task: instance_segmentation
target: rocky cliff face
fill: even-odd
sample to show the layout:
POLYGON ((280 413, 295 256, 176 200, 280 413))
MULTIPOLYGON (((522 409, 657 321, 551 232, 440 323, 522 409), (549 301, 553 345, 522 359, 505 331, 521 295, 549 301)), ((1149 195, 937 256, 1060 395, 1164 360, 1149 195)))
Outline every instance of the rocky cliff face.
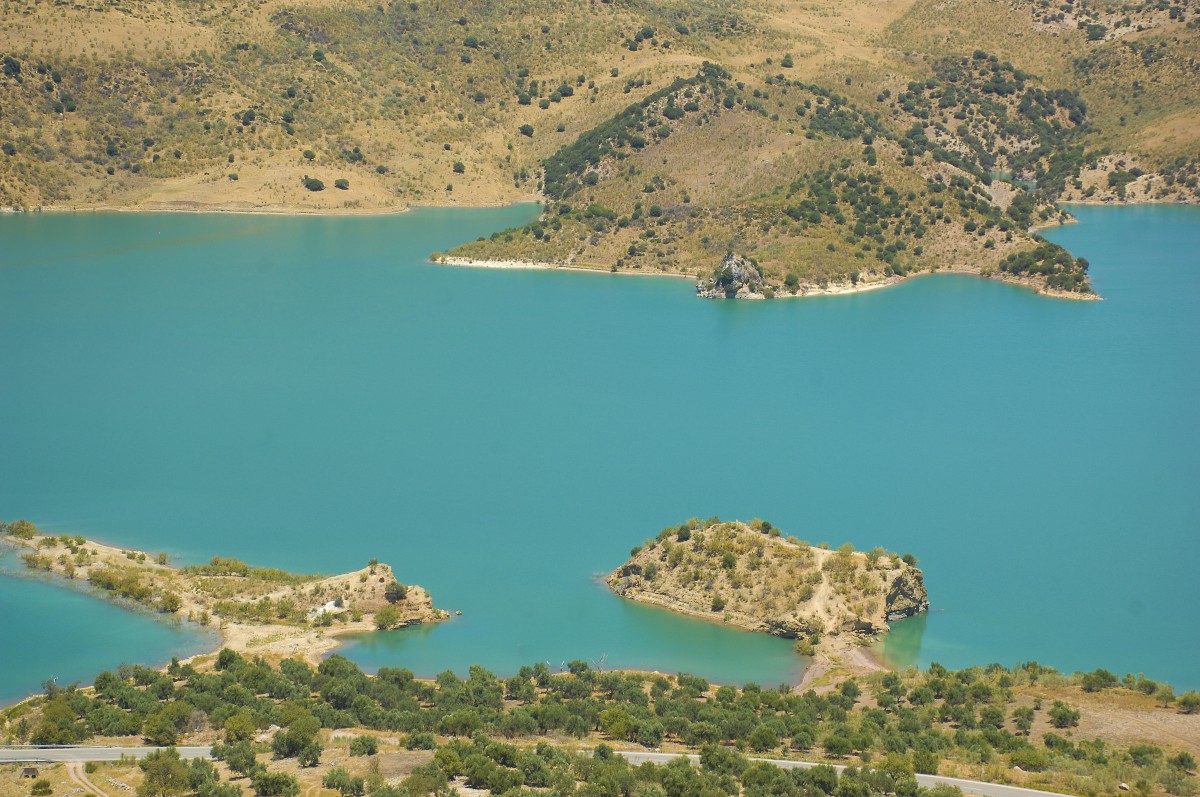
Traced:
POLYGON ((763 298, 763 277, 755 264, 743 257, 730 252, 724 258, 712 277, 697 282, 697 294, 704 298, 763 298))
POLYGON ((791 538, 784 538, 768 524, 757 521, 752 524, 692 521, 664 532, 634 551, 630 559, 605 579, 616 595, 751 630, 787 637, 803 637, 811 635, 876 634, 888 631, 888 622, 927 610, 928 600, 921 570, 884 551, 856 552, 845 546, 835 551, 816 547, 791 538))
POLYGON ((912 616, 927 610, 929 604, 922 571, 914 567, 907 567, 896 576, 888 591, 886 602, 886 620, 890 622, 912 616))

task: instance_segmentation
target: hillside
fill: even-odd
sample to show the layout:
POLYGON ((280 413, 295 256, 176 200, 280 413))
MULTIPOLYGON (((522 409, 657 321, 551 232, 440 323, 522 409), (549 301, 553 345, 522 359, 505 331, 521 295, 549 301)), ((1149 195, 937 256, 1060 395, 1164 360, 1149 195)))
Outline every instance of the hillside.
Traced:
POLYGON ((332 576, 294 574, 274 568, 253 567, 236 559, 215 557, 206 565, 177 567, 169 564, 167 555, 113 547, 77 536, 44 535, 26 520, 0 523, 0 540, 25 551, 21 557, 29 569, 88 584, 107 595, 220 631, 223 643, 233 649, 298 655, 314 661, 337 646, 336 635, 442 621, 449 614, 433 607, 431 598, 422 587, 398 583, 390 565, 373 561, 358 571, 332 576))
POLYGON ((941 78, 877 100, 894 120, 888 124, 878 108, 864 109, 842 94, 780 74, 763 76, 764 89, 750 89, 719 66, 705 63, 696 76, 675 81, 587 133, 545 161, 543 191, 553 201, 542 219, 521 229, 460 247, 449 256, 483 261, 511 259, 711 277, 712 295, 766 297, 808 293, 835 285, 861 287, 931 270, 946 269, 994 276, 1058 295, 1090 296, 1085 263, 1054 246, 1031 240, 1027 228, 1058 217, 1043 195, 991 179, 997 169, 1042 175, 1042 182, 1059 186, 1082 157, 1076 142, 1085 124, 1081 100, 1072 92, 1047 93, 1010 65, 986 58, 936 63, 941 78), (730 252, 754 267, 748 279, 734 280, 716 268, 730 252), (1013 85, 1013 97, 1001 102, 982 96, 994 80, 1013 85), (973 120, 953 131, 939 120, 952 112, 973 120), (984 140, 1006 142, 1004 158, 993 157, 984 140), (940 98, 938 115, 931 116, 929 94, 940 98), (912 119, 898 135, 894 119, 912 119))
POLYGON ((459 248, 450 258, 522 261, 643 273, 680 273, 711 280, 707 295, 764 297, 859 289, 938 269, 982 274, 1060 296, 1089 297, 1087 264, 1031 236, 1029 230, 1063 219, 1058 201, 1196 201, 1200 196, 1200 8, 1183 0, 1117 4, 914 0, 727 3, 722 0, 590 0, 584 14, 553 0, 459 6, 439 1, 380 4, 351 0, 180 3, 173 0, 54 4, 33 0, 4 0, 0 23, 0 207, 271 210, 286 212, 396 211, 414 204, 487 204, 539 198, 549 203, 538 223, 459 248), (743 282, 732 282, 721 264, 731 252, 754 268, 743 282))
POLYGON ((784 537, 769 523, 762 521, 721 523, 717 518, 706 521, 693 520, 665 530, 632 551, 629 560, 605 579, 616 595, 746 629, 815 642, 826 636, 885 634, 889 622, 927 610, 928 600, 921 571, 900 556, 879 551, 855 552, 848 545, 832 550, 784 537))

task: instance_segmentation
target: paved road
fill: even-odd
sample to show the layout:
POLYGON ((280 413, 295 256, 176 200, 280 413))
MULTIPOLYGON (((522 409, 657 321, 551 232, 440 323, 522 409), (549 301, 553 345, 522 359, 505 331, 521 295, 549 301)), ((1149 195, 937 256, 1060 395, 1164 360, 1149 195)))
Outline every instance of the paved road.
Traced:
MULTIPOLYGON (((915 776, 920 786, 929 787, 940 784, 955 786, 967 794, 983 797, 1063 797, 1059 794, 1010 785, 987 783, 937 775, 923 775, 919 774, 915 776)), ((627 759, 630 763, 637 764, 648 762, 663 763, 679 757, 679 754, 630 751, 614 751, 619 755, 627 759)), ((815 767, 817 763, 789 760, 753 758, 749 760, 769 763, 786 769, 815 767)), ((698 755, 686 755, 688 759, 694 763, 699 761, 698 755)), ((844 766, 834 765, 839 772, 843 770, 844 766)))
MULTIPOLYGON (((112 747, 90 746, 0 746, 0 763, 35 763, 58 762, 115 761, 125 757, 141 758, 153 751, 167 748, 155 747, 112 747)), ((181 746, 176 748, 183 759, 202 758, 211 758, 211 746, 181 746)))
MULTIPOLYGON (((9 763, 112 761, 119 760, 124 756, 142 757, 155 750, 164 749, 159 747, 43 747, 9 746, 0 748, 0 764, 9 763)), ((968 794, 984 797, 1063 797, 1059 794, 1016 786, 987 783, 937 775, 916 775, 918 783, 926 787, 942 784, 956 786, 968 794)), ((679 754, 631 751, 615 751, 634 765, 647 762, 664 763, 681 756, 679 754)), ((182 758, 211 758, 211 747, 207 746, 176 747, 182 758)), ((817 763, 789 760, 752 758, 751 761, 761 761, 785 768, 812 768, 817 763)), ((686 755, 694 763, 698 762, 699 755, 686 755)), ((840 771, 846 767, 834 765, 840 771)))

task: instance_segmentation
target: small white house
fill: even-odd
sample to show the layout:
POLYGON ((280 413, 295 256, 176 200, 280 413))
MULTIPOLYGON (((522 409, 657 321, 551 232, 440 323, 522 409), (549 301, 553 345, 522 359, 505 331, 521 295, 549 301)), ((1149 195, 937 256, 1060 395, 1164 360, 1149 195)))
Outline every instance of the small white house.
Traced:
POLYGON ((308 618, 311 623, 319 614, 337 614, 346 611, 345 607, 339 607, 335 601, 329 601, 322 605, 309 611, 308 618))

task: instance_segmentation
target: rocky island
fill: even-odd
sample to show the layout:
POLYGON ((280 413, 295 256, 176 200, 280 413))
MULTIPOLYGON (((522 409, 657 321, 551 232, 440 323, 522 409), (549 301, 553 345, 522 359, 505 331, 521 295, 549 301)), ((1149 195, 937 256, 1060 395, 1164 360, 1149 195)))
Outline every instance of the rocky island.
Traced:
POLYGON ((274 568, 254 567, 234 558, 214 557, 207 564, 177 567, 169 563, 168 555, 114 547, 78 536, 42 534, 31 522, 20 520, 0 524, 0 539, 21 550, 26 567, 69 580, 81 581, 116 598, 219 630, 222 645, 240 651, 298 656, 314 661, 338 646, 337 637, 348 634, 438 622, 450 615, 434 607, 429 594, 421 587, 398 582, 390 565, 373 560, 360 570, 333 576, 295 574, 274 568))
POLYGON ((632 550, 630 558, 605 580, 618 596, 744 629, 798 639, 798 651, 819 657, 806 682, 838 663, 835 658, 889 629, 888 623, 925 611, 929 604, 923 576, 910 555, 901 556, 878 549, 859 553, 846 544, 835 550, 786 537, 767 521, 725 522, 693 519, 664 531, 632 550))

